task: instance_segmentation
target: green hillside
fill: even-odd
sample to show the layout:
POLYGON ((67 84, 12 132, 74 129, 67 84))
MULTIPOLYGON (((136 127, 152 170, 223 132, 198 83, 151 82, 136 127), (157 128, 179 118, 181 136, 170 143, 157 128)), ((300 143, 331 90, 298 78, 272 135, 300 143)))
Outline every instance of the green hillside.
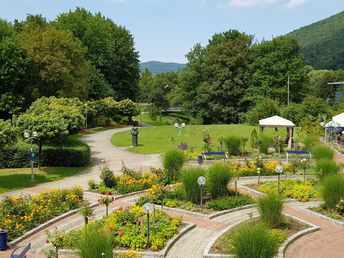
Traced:
POLYGON ((317 69, 344 69, 344 12, 340 12, 340 13, 310 25, 303 27, 288 34, 290 36, 295 37, 303 48, 303 52, 305 57, 306 63, 317 69))
POLYGON ((185 64, 169 62, 150 61, 148 62, 144 62, 140 64, 140 70, 143 71, 146 69, 147 69, 154 75, 159 74, 157 73, 171 72, 175 72, 180 70, 184 68, 185 66, 185 64))

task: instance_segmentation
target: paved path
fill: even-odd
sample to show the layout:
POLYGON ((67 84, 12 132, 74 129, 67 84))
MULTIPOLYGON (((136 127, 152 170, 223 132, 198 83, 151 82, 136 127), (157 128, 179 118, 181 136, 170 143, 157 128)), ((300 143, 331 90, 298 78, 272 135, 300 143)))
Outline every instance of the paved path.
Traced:
POLYGON ((21 189, 3 194, 0 194, 0 198, 6 195, 33 194, 54 188, 65 188, 72 187, 76 185, 81 185, 85 190, 87 187, 87 181, 92 178, 99 182, 99 165, 102 164, 102 160, 106 160, 109 165, 115 173, 120 173, 120 169, 122 168, 122 160, 128 168, 139 169, 148 169, 151 167, 161 167, 161 162, 160 155, 156 154, 148 155, 137 154, 126 150, 123 148, 114 147, 111 143, 111 138, 114 133, 131 130, 129 128, 121 128, 117 129, 112 129, 87 135, 80 139, 91 147, 91 158, 92 166, 84 170, 84 171, 73 176, 68 177, 58 181, 50 182, 41 184, 34 187, 21 189))

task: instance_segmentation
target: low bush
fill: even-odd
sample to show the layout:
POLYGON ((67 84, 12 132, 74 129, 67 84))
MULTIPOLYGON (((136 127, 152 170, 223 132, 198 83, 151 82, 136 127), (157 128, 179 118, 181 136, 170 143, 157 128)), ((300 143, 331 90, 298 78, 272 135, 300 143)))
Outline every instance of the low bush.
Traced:
POLYGON ((272 193, 263 197, 258 200, 258 209, 262 219, 266 224, 272 228, 279 226, 283 220, 282 210, 283 208, 283 200, 280 195, 279 195, 272 193))
POLYGON ((340 170, 340 167, 335 161, 326 159, 321 159, 316 161, 316 165, 315 168, 320 177, 320 179, 323 179, 327 176, 331 175, 338 174, 340 170))
POLYGON ((227 148, 229 155, 238 155, 240 154, 241 138, 237 136, 231 135, 233 136, 229 136, 223 140, 227 148))
POLYGON ((328 176, 322 181, 321 186, 322 184, 321 190, 321 194, 326 206, 326 208, 330 209, 334 209, 339 202, 340 200, 344 198, 344 179, 343 175, 339 174, 335 174, 337 175, 332 175, 328 176))
POLYGON ((29 160, 30 151, 29 146, 24 145, 17 145, 8 147, 4 148, 1 148, 0 153, 0 168, 16 168, 29 167, 30 165, 30 158, 29 160))
POLYGON ((261 135, 258 142, 259 152, 261 153, 268 154, 268 150, 272 143, 272 139, 270 137, 263 135, 261 135))
POLYGON ((232 175, 230 166, 225 164, 214 164, 208 169, 207 174, 206 187, 207 191, 213 199, 217 198, 224 195, 228 194, 228 185, 233 175, 232 175))
POLYGON ((167 179, 168 183, 173 182, 171 181, 176 180, 179 178, 182 167, 186 160, 186 158, 183 152, 179 150, 171 150, 167 152, 166 152, 164 156, 163 163, 164 168, 167 174, 167 179))
POLYGON ((313 158, 317 160, 323 159, 332 160, 333 160, 334 154, 331 148, 328 147, 323 145, 316 145, 312 147, 311 152, 313 158))
POLYGON ((230 209, 238 207, 247 205, 252 204, 254 203, 253 198, 252 200, 249 196, 243 195, 240 195, 236 196, 230 196, 224 197, 214 200, 212 200, 206 203, 206 208, 215 210, 219 210, 219 211, 223 210, 230 209))
POLYGON ((233 251, 237 258, 270 258, 274 257, 277 251, 278 246, 278 242, 273 235, 269 233, 268 228, 262 224, 248 223, 239 226, 237 230, 232 234, 234 234, 231 242, 233 247, 233 251))
POLYGON ((184 194, 186 199, 194 203, 198 203, 200 200, 200 187, 197 181, 197 179, 201 176, 205 176, 206 174, 206 170, 202 168, 190 168, 182 170, 181 175, 181 180, 184 186, 184 194))
POLYGON ((116 182, 115 182, 113 173, 107 165, 102 165, 100 168, 100 178, 106 187, 111 188, 115 186, 116 182))

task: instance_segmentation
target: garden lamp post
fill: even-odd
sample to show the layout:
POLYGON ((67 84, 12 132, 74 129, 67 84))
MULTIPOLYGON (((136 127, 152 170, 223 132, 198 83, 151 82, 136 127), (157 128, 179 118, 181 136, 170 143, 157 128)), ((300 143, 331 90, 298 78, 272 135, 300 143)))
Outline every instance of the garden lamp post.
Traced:
POLYGON ((203 207, 203 188, 205 184, 206 180, 204 176, 199 176, 201 177, 198 177, 197 181, 200 187, 200 206, 202 210, 203 207))
POLYGON ((147 215, 147 248, 151 247, 150 246, 149 238, 150 236, 150 213, 152 213, 154 208, 153 209, 153 205, 150 203, 146 203, 143 205, 143 209, 144 211, 147 215))
POLYGON ((179 124, 180 123, 175 123, 174 125, 178 130, 179 145, 181 145, 181 139, 182 133, 181 135, 182 130, 186 125, 185 123, 179 124))
POLYGON ((278 193, 280 193, 280 176, 283 172, 283 167, 280 165, 279 164, 276 168, 276 171, 278 175, 278 193))
POLYGON ((34 173, 33 162, 35 159, 35 154, 33 150, 33 140, 37 138, 38 137, 38 133, 35 131, 29 132, 25 131, 27 132, 24 132, 24 138, 29 139, 30 141, 30 155, 31 173, 31 180, 34 181, 34 173))

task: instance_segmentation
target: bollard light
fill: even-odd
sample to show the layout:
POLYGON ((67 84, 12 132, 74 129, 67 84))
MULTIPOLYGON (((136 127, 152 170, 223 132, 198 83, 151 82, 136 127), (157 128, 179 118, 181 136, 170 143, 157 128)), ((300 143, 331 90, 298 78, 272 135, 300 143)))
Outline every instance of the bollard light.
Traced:
POLYGON ((38 133, 35 131, 30 132, 26 131, 23 134, 24 138, 29 139, 30 141, 30 155, 31 173, 31 180, 34 181, 34 175, 33 162, 36 158, 35 159, 35 154, 33 150, 33 140, 37 138, 38 138, 38 133))
POLYGON ((199 176, 201 177, 198 177, 197 181, 200 187, 200 204, 202 210, 203 207, 203 188, 205 184, 206 180, 204 176, 199 176))
POLYGON ((150 238, 149 240, 150 236, 150 215, 153 211, 154 208, 152 204, 150 203, 146 203, 143 205, 143 209, 144 211, 147 215, 147 248, 151 247, 150 246, 150 238))
POLYGON ((280 177, 283 172, 283 167, 280 165, 279 165, 276 167, 276 171, 278 175, 278 193, 280 193, 280 177))

